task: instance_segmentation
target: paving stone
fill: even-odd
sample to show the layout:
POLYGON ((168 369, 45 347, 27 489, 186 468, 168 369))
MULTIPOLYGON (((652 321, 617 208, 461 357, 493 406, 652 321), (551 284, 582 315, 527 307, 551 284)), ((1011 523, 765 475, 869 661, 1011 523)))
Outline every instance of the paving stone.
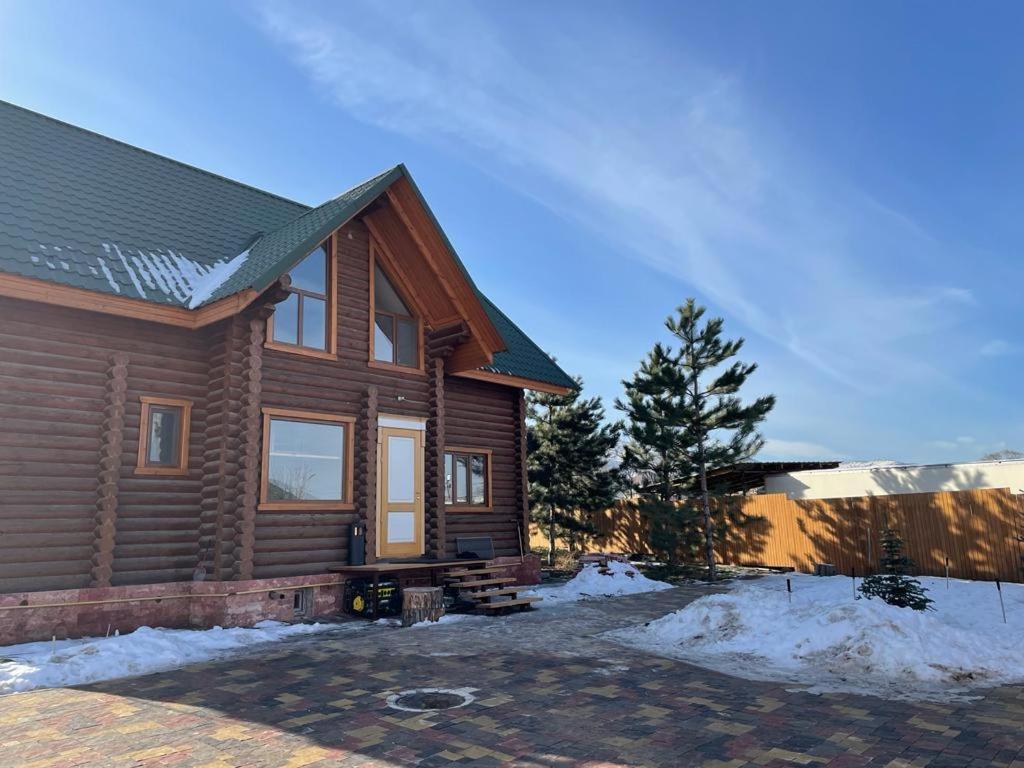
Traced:
POLYGON ((1024 686, 985 691, 978 700, 952 704, 894 702, 856 695, 810 695, 775 684, 746 681, 621 647, 602 635, 604 631, 652 620, 708 592, 703 588, 682 588, 651 594, 410 630, 372 626, 342 633, 290 640, 232 658, 139 678, 0 697, 0 768, 83 766, 208 766, 212 768, 264 768, 286 766, 369 768, 520 765, 530 768, 596 768, 618 766, 766 766, 827 766, 831 768, 1024 765, 1024 686), (388 693, 418 687, 475 688, 477 700, 466 707, 423 714, 397 712, 385 706, 388 693))

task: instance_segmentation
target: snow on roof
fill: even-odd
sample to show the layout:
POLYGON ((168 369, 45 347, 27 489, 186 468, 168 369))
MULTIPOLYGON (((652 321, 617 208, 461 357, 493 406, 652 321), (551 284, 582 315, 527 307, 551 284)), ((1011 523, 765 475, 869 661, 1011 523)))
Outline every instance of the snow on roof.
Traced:
POLYGON ((229 261, 216 263, 212 269, 193 285, 191 297, 188 306, 190 310, 199 306, 209 299, 219 288, 231 278, 246 261, 249 255, 249 249, 246 250, 229 261))
MULTIPOLYGON (((157 248, 153 250, 134 248, 110 242, 101 242, 106 258, 96 255, 96 263, 112 289, 119 294, 125 289, 143 299, 158 299, 169 296, 193 309, 205 302, 241 268, 248 258, 249 249, 231 259, 221 259, 209 264, 189 258, 169 248, 157 248), (127 276, 128 283, 118 281, 110 265, 127 276)), ((94 275, 98 273, 92 265, 87 265, 94 275)))

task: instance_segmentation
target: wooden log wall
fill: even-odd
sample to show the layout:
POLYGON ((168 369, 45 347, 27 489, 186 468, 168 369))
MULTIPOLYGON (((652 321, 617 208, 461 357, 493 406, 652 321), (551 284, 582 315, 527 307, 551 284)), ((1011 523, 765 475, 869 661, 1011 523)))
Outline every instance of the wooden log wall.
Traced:
MULTIPOLYGON (((356 458, 357 474, 355 487, 356 505, 354 518, 362 522, 365 535, 364 555, 366 563, 374 563, 376 559, 376 534, 377 458, 379 401, 377 386, 372 384, 367 387, 357 445, 361 447, 356 458)), ((347 541, 345 550, 347 558, 347 541)))
POLYGON ((110 356, 101 438, 97 500, 96 528, 94 534, 94 551, 92 560, 91 585, 95 587, 110 587, 112 575, 118 502, 118 489, 123 457, 122 451, 127 388, 128 355, 119 352, 110 356))
POLYGON ((113 586, 191 580, 196 566, 203 479, 203 452, 209 368, 209 334, 141 322, 118 322, 116 318, 105 318, 121 330, 132 334, 136 348, 127 350, 130 360, 125 415, 122 467, 119 485, 112 582, 113 586), (144 475, 134 473, 138 460, 142 396, 183 398, 192 401, 188 471, 186 476, 144 475))
POLYGON ((460 511, 448 509, 445 516, 446 551, 449 556, 455 555, 456 537, 463 536, 488 535, 493 539, 496 556, 519 555, 517 524, 523 517, 521 500, 522 476, 518 459, 519 390, 484 382, 448 377, 445 382, 445 438, 448 446, 491 449, 491 485, 493 500, 491 511, 460 511))
POLYGON ((265 317, 260 306, 198 331, 0 297, 0 592, 211 579, 264 578, 322 573, 330 564, 347 562, 348 527, 356 520, 366 521, 368 561, 375 552, 377 415, 411 416, 427 420, 427 555, 453 555, 457 535, 492 535, 499 555, 517 555, 516 524, 524 515, 520 389, 446 376, 444 359, 466 331, 458 322, 434 332, 427 347, 426 370, 398 371, 369 366, 369 238, 365 225, 357 221, 336 234, 338 297, 338 359, 326 360, 265 348, 265 317), (355 416, 354 508, 350 510, 258 510, 263 406, 355 416), (136 474, 142 396, 182 398, 192 402, 187 473, 181 476, 136 474), (491 449, 493 511, 450 513, 442 505, 444 445, 491 449))
POLYGON ((227 533, 234 530, 240 462, 239 454, 241 415, 236 404, 241 400, 246 322, 245 317, 237 316, 220 325, 211 343, 208 395, 208 414, 205 432, 203 459, 203 480, 198 538, 197 576, 214 580, 229 578, 234 571, 234 536, 227 533))
POLYGON ((347 562, 349 526, 358 519, 367 524, 367 554, 372 558, 375 531, 371 520, 376 504, 376 412, 427 418, 430 380, 423 371, 404 372, 368 367, 370 314, 369 233, 358 221, 342 229, 334 239, 337 261, 338 360, 324 360, 270 349, 264 350, 262 370, 263 405, 356 417, 356 449, 353 484, 356 510, 261 510, 257 515, 254 576, 258 578, 322 573, 328 565, 347 562))
POLYGON ((233 572, 236 579, 247 580, 254 577, 254 553, 256 537, 256 522, 260 488, 262 414, 261 410, 262 374, 261 370, 266 318, 263 313, 249 318, 243 353, 239 435, 239 482, 237 491, 234 534, 235 555, 233 572))
POLYGON ((425 464, 425 485, 426 545, 429 553, 434 557, 443 558, 445 554, 446 541, 445 537, 444 480, 444 449, 446 437, 445 422, 445 393, 444 360, 442 356, 431 359, 432 383, 429 402, 430 414, 426 427, 425 464))
POLYGON ((112 585, 191 578, 195 563, 201 469, 198 451, 204 418, 207 369, 206 334, 82 311, 5 298, 0 299, 0 496, 0 591, 40 590, 85 587, 106 580, 105 568, 93 573, 95 553, 105 560, 110 543, 105 526, 100 526, 102 541, 96 544, 100 493, 117 499, 110 579, 112 585), (185 478, 134 477, 140 409, 139 396, 145 394, 192 398, 194 433, 190 474, 185 478), (128 361, 119 465, 109 452, 115 445, 110 434, 104 439, 112 393, 108 391, 114 355, 125 355, 128 361), (110 486, 116 473, 116 494, 110 486))
POLYGON ((527 417, 528 409, 525 394, 521 389, 515 397, 515 414, 516 424, 514 436, 515 444, 515 451, 513 462, 518 474, 518 482, 516 486, 516 508, 519 515, 518 524, 518 543, 523 553, 530 551, 530 520, 528 475, 526 470, 527 462, 527 417))

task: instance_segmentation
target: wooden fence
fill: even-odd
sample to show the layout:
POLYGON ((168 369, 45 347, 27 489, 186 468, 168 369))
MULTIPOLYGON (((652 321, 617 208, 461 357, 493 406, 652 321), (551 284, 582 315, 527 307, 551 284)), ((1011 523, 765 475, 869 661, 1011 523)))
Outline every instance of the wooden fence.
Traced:
MULTIPOLYGON (((870 574, 878 569, 880 531, 888 522, 900 530, 907 554, 915 561, 917 574, 944 576, 947 557, 952 578, 1023 582, 1024 499, 1003 489, 978 490, 816 500, 789 500, 785 494, 727 497, 717 500, 717 506, 739 504, 743 513, 759 518, 746 526, 728 531, 717 547, 720 563, 790 567, 812 573, 815 563, 834 563, 841 573, 870 574)), ((591 516, 598 534, 584 542, 587 549, 632 553, 649 553, 647 526, 637 511, 624 504, 591 516)), ((547 547, 546 535, 534 525, 530 541, 534 547, 547 547)))

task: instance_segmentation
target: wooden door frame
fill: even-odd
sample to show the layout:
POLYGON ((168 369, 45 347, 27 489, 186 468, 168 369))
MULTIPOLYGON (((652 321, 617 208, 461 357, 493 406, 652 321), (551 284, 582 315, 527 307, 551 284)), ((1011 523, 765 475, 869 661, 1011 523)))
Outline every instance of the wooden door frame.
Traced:
POLYGON ((422 420, 388 416, 382 414, 379 418, 377 442, 378 448, 377 454, 376 535, 376 555, 378 559, 419 557, 425 554, 426 534, 425 495, 425 426, 422 420), (409 437, 414 438, 414 500, 412 504, 415 528, 415 541, 407 546, 398 545, 398 551, 387 551, 386 530, 387 523, 386 494, 388 473, 387 450, 388 436, 409 437))

